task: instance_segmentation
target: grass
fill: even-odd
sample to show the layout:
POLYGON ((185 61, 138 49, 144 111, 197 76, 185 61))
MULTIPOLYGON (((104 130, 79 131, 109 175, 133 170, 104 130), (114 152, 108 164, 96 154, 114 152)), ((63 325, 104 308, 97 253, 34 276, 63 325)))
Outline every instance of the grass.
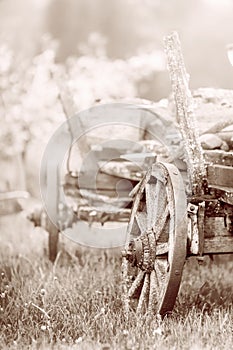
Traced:
MULTIPOLYGON (((203 266, 199 266, 195 259, 191 259, 186 262, 180 292, 173 313, 162 321, 158 317, 150 320, 146 317, 139 318, 132 312, 126 321, 122 306, 121 271, 120 251, 116 250, 108 251, 90 250, 75 246, 75 250, 68 248, 70 254, 63 250, 54 265, 49 262, 44 250, 47 238, 44 232, 35 230, 25 224, 22 219, 11 220, 6 218, 0 220, 1 228, 1 266, 0 289, 1 295, 0 326, 0 348, 9 349, 144 349, 231 349, 233 345, 232 275, 233 269, 230 256, 216 263, 206 257, 203 266), (15 231, 18 225, 17 237, 15 231)), ((68 247, 70 242, 64 242, 68 247)))

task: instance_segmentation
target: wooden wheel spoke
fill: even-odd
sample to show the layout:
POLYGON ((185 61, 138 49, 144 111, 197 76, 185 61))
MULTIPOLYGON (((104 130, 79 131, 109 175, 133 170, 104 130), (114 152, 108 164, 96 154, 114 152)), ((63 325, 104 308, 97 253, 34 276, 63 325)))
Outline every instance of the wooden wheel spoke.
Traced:
POLYGON ((150 280, 148 272, 147 274, 146 272, 145 276, 141 292, 138 303, 137 310, 136 309, 137 314, 141 314, 144 308, 146 308, 148 304, 149 291, 150 287, 150 280))
POLYGON ((146 199, 147 219, 147 228, 150 229, 152 228, 156 220, 156 215, 157 209, 159 205, 159 194, 162 183, 159 181, 158 180, 156 184, 152 183, 147 183, 145 187, 146 195, 146 199))
POLYGON ((130 237, 134 223, 135 220, 134 220, 136 213, 137 213, 140 202, 142 195, 144 189, 146 184, 149 180, 151 175, 151 170, 148 170, 144 177, 140 182, 138 187, 138 191, 135 197, 133 205, 130 220, 127 229, 127 233, 126 242, 129 242, 130 238, 130 237))
POLYGON ((130 220, 127 229, 127 236, 129 241, 130 234, 131 234, 135 219, 135 216, 138 210, 138 207, 141 199, 142 193, 141 188, 140 186, 137 194, 136 194, 133 205, 130 220))
POLYGON ((154 313, 159 299, 159 295, 158 291, 159 291, 157 278, 154 270, 152 270, 150 274, 150 289, 149 294, 148 309, 149 313, 154 313))
POLYGON ((159 281, 161 281, 163 282, 168 271, 168 267, 169 265, 167 259, 163 258, 159 259, 156 259, 155 263, 154 267, 155 265, 155 270, 157 275, 159 279, 159 281))
POLYGON ((169 243, 167 242, 163 243, 157 243, 156 248, 156 256, 167 254, 168 254, 169 248, 169 243))
POLYGON ((145 276, 145 271, 139 270, 139 272, 137 276, 133 282, 128 292, 128 297, 130 298, 134 297, 134 296, 137 292, 141 290, 143 284, 144 274, 145 276))
POLYGON ((151 176, 155 178, 155 179, 160 181, 165 187, 167 180, 167 171, 166 173, 165 169, 161 169, 161 167, 157 164, 159 163, 154 163, 151 170, 151 176))
POLYGON ((155 236, 153 232, 152 232, 148 234, 148 241, 150 252, 150 257, 152 261, 153 263, 156 257, 156 241, 155 236))
POLYGON ((154 266, 155 272, 157 278, 159 289, 158 287, 158 292, 160 296, 162 294, 165 287, 166 282, 167 268, 168 264, 166 259, 156 259, 155 262, 154 266))
POLYGON ((138 207, 140 200, 141 195, 138 194, 136 197, 133 208, 132 209, 130 220, 127 228, 127 241, 129 242, 130 235, 132 234, 133 228, 135 221, 135 216, 137 212, 138 207))
POLYGON ((157 239, 158 241, 161 236, 164 230, 165 225, 167 221, 169 213, 169 210, 168 205, 167 205, 162 215, 155 226, 154 225, 153 231, 154 229, 156 239, 157 239))
POLYGON ((159 223, 160 221, 166 208, 167 204, 167 197, 166 188, 162 185, 160 188, 158 195, 158 201, 155 205, 157 209, 156 215, 156 219, 154 223, 154 225, 160 224, 159 223))
POLYGON ((135 216, 136 220, 137 223, 141 232, 141 234, 145 233, 146 232, 147 224, 147 216, 145 212, 137 212, 135 216))

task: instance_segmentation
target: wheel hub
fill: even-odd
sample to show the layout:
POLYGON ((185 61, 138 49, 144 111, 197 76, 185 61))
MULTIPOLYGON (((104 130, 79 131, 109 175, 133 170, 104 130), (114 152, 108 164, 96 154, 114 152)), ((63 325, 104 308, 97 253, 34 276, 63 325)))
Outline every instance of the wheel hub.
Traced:
POLYGON ((129 261, 132 266, 136 266, 140 268, 142 270, 146 272, 149 272, 153 270, 154 266, 154 262, 156 254, 156 242, 154 233, 152 230, 148 230, 145 234, 137 238, 130 241, 129 245, 127 250, 123 252, 123 256, 129 261))

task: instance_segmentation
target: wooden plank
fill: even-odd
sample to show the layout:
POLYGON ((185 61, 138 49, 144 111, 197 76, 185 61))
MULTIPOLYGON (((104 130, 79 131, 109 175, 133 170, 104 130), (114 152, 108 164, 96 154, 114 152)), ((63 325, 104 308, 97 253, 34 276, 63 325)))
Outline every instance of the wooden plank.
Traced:
POLYGON ((220 254, 233 253, 233 236, 214 236, 216 237, 206 238, 205 237, 204 246, 204 254, 220 254))
POLYGON ((131 211, 130 209, 122 208, 117 208, 111 207, 113 208, 99 207, 81 206, 78 208, 78 212, 77 214, 79 219, 84 220, 90 222, 101 222, 102 224, 106 222, 128 222, 129 220, 130 215, 131 211))
POLYGON ((233 152, 227 152, 220 150, 205 150, 204 153, 204 155, 206 162, 217 164, 221 164, 227 166, 233 166, 233 152))
POLYGON ((233 125, 233 118, 228 119, 230 120, 225 120, 218 122, 214 125, 212 126, 204 132, 203 133, 203 134, 207 134, 211 133, 214 134, 218 133, 222 130, 228 126, 233 125))
POLYGON ((207 166, 207 176, 208 182, 210 186, 213 185, 218 186, 232 187, 233 181, 233 167, 223 165, 215 164, 213 165, 211 165, 207 166))
POLYGON ((212 185, 210 189, 211 193, 214 193, 215 197, 228 204, 233 205, 233 187, 228 187, 212 185))
POLYGON ((205 239, 207 238, 211 238, 217 236, 225 236, 230 235, 228 229, 225 225, 224 221, 224 217, 205 217, 204 220, 204 235, 205 239))

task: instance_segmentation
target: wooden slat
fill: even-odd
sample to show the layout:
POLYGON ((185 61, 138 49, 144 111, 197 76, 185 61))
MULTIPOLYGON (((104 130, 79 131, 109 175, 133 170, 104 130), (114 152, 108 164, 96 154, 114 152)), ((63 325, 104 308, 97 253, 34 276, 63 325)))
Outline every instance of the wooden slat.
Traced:
POLYGON ((216 254, 233 253, 233 236, 214 236, 216 237, 207 238, 205 239, 204 244, 204 254, 216 254))
POLYGON ((230 235, 230 234, 227 227, 225 227, 224 218, 225 217, 205 217, 204 220, 204 235, 205 239, 207 238, 211 238, 217 236, 222 236, 222 237, 230 235))
POLYGON ((207 162, 210 162, 216 164, 222 164, 226 166, 233 166, 233 152, 225 152, 221 150, 205 150, 204 152, 204 156, 207 162))
POLYGON ((217 198, 224 202, 228 204, 233 205, 233 185, 232 183, 232 187, 227 187, 216 185, 211 185, 211 187, 209 187, 211 193, 214 194, 215 198, 217 198))
POLYGON ((233 185, 233 167, 226 166, 217 164, 213 165, 209 165, 207 168, 207 176, 208 182, 210 186, 213 185, 218 186, 232 187, 233 185))

